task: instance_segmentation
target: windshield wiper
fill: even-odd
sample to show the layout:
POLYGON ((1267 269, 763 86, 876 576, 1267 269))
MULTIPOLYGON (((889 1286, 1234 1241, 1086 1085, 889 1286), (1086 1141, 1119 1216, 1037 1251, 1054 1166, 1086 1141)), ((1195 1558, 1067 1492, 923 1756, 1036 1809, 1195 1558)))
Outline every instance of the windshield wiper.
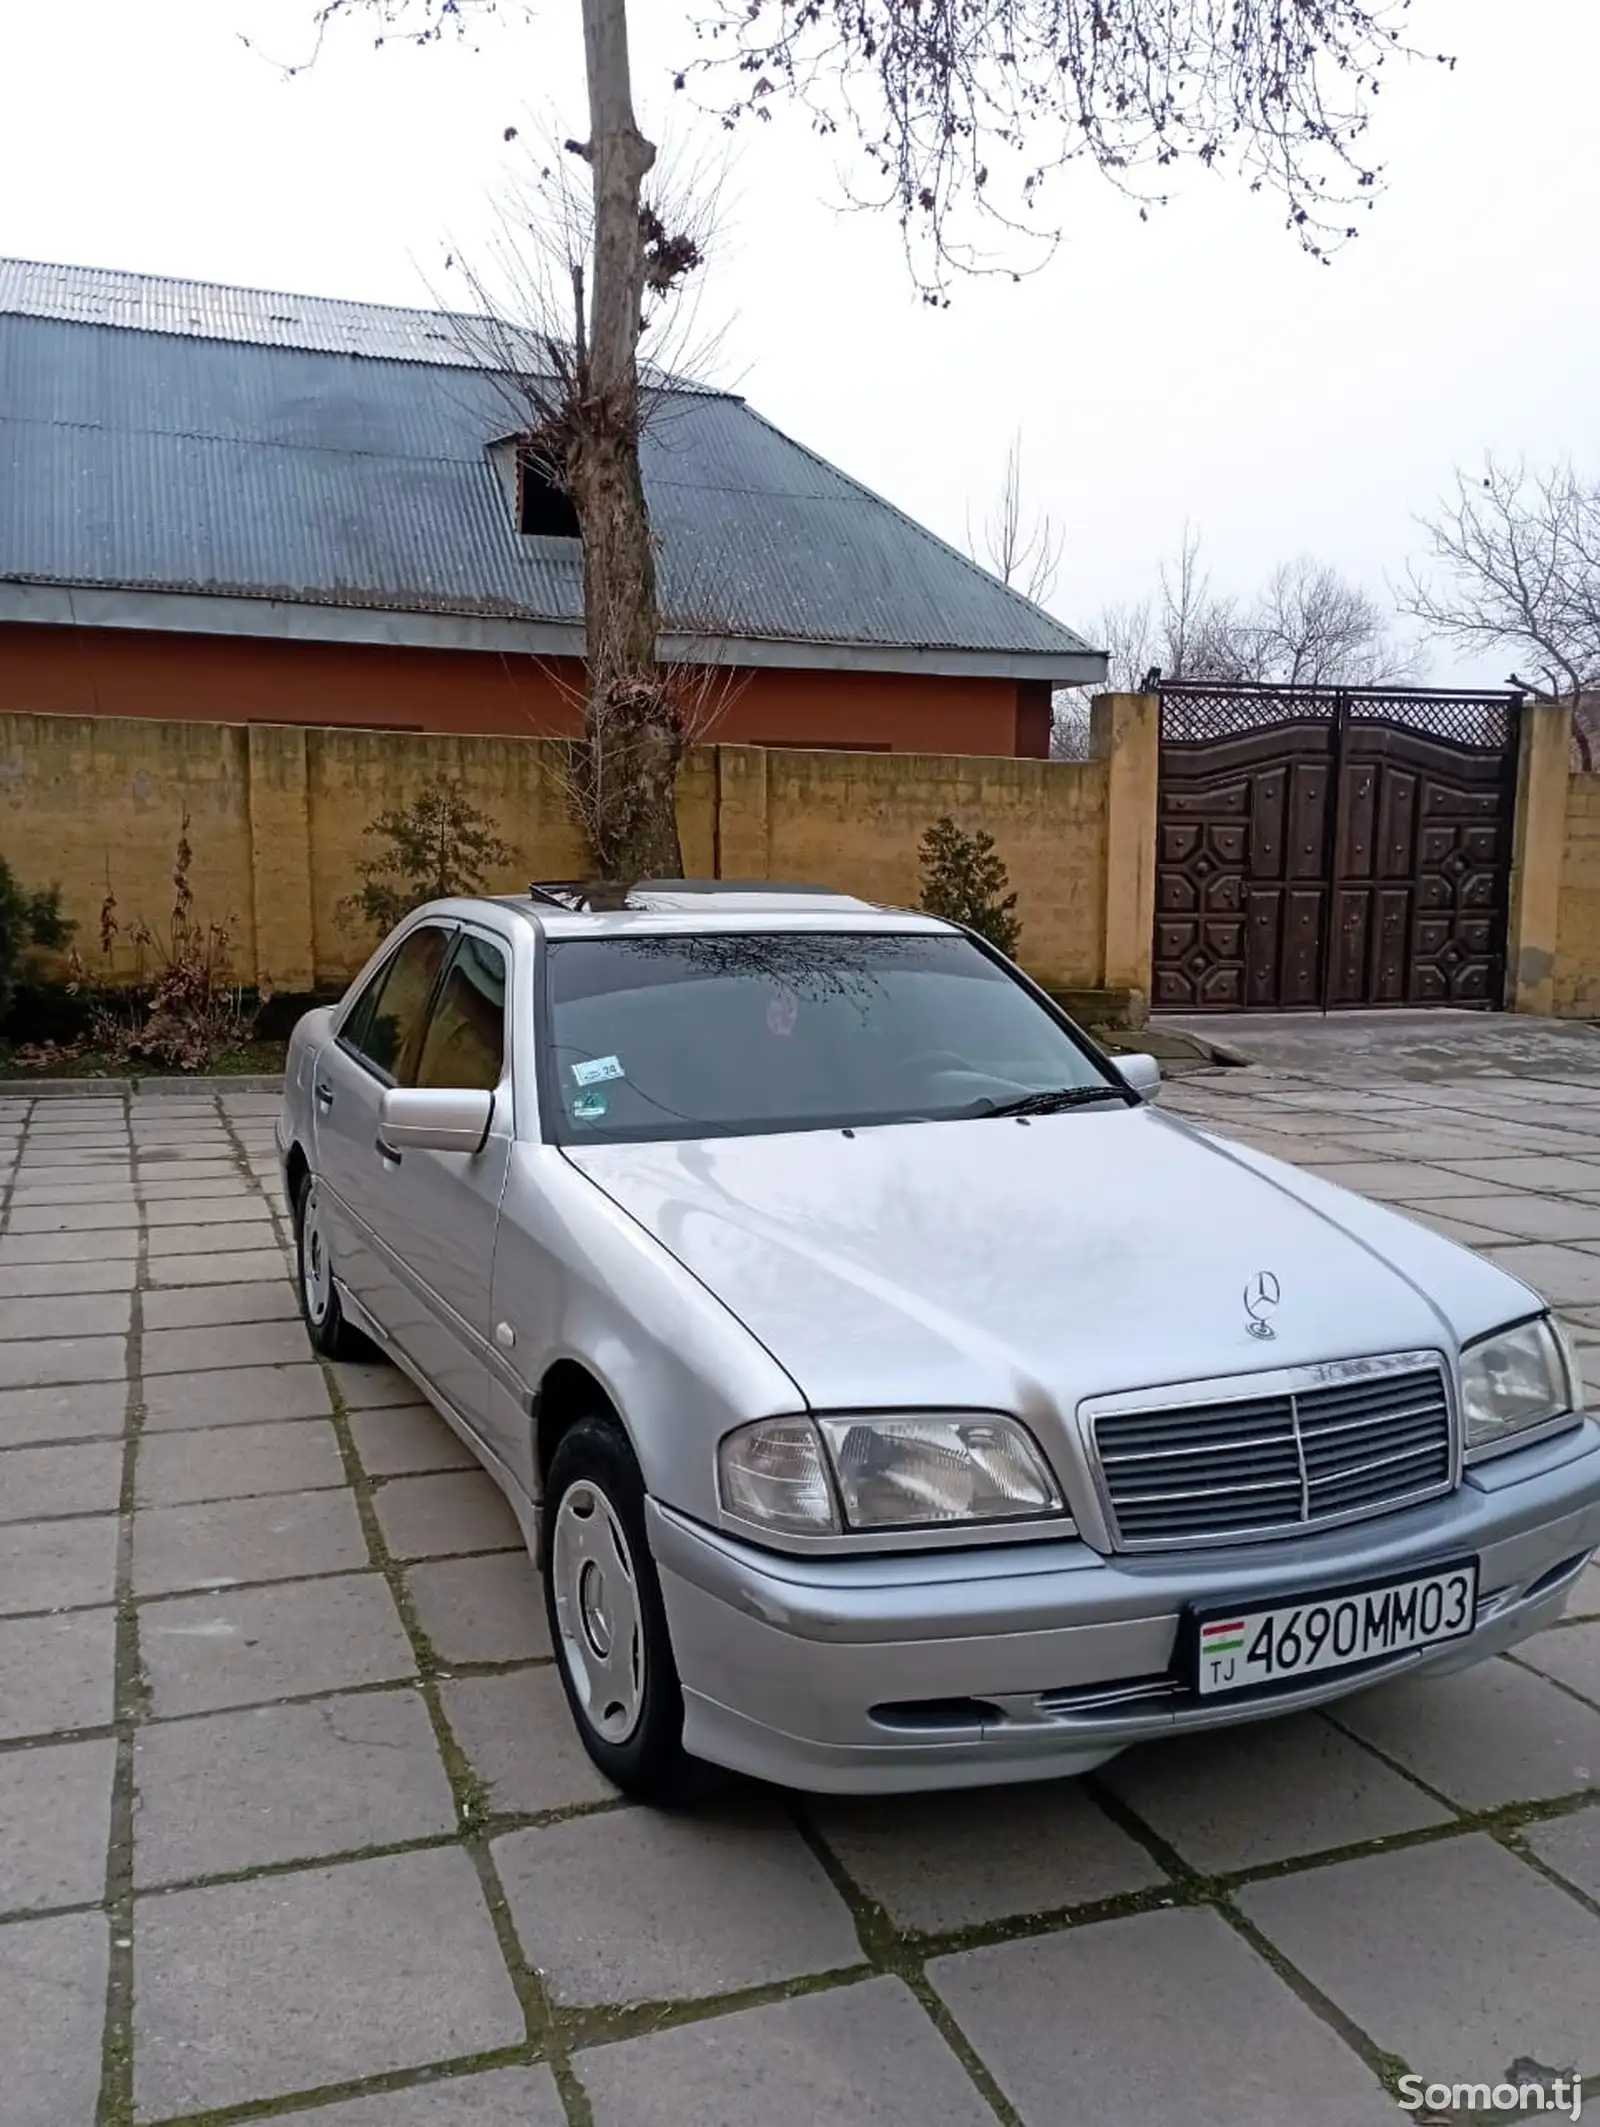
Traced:
POLYGON ((1106 1100, 1124 1101, 1125 1097, 1117 1088, 1109 1085, 1046 1088, 1010 1100, 988 1105, 983 1112, 988 1117, 1008 1117, 1050 1114, 1106 1100))

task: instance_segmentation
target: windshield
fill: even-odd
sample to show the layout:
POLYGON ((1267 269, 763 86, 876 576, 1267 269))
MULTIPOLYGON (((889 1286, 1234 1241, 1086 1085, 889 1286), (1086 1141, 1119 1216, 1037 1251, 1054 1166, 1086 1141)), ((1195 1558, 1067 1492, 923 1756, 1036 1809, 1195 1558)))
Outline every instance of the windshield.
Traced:
POLYGON ((546 954, 549 1018, 546 1099, 557 1141, 572 1143, 655 1140, 989 1116, 1036 1095, 1120 1099, 1122 1090, 1020 983, 964 936, 932 934, 837 934, 767 931, 552 940, 546 954))

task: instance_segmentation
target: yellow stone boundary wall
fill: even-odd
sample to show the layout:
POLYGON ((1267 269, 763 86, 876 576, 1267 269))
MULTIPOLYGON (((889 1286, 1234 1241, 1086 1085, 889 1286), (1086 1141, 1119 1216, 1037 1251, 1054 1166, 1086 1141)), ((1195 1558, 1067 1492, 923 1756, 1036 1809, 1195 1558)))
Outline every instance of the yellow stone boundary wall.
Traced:
MULTIPOLYGON (((365 959, 374 940, 341 916, 340 903, 358 886, 357 860, 379 846, 363 832, 378 812, 406 804, 435 775, 458 778, 517 857, 490 889, 517 892, 531 879, 581 876, 584 853, 565 806, 561 742, 269 725, 14 715, 0 717, 0 850, 25 886, 59 882, 84 958, 98 974, 98 914, 108 885, 124 926, 136 917, 162 927, 172 904, 171 867, 181 819, 189 813, 196 916, 233 925, 236 979, 289 993, 340 985, 365 959)), ((939 814, 992 833, 1019 897, 1024 965, 1051 988, 1124 988, 1148 997, 1154 858, 1155 704, 1149 697, 1106 696, 1094 706, 1092 759, 1081 764, 984 757, 698 746, 684 766, 678 803, 686 869, 694 875, 824 884, 890 902, 914 905, 919 889, 918 842, 939 814)), ((132 955, 122 946, 112 973, 129 975, 132 955)))

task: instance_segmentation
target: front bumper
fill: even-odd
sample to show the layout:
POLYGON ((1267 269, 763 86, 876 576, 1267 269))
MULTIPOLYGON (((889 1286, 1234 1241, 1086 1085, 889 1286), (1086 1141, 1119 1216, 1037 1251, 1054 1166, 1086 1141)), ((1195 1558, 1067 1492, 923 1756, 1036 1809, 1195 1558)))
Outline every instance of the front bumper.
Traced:
POLYGON ((789 1786, 841 1793, 925 1789, 1084 1773, 1134 1742, 1312 1707, 1405 1672, 1440 1674, 1494 1655, 1553 1621, 1600 1538, 1600 1423, 1588 1416, 1573 1430, 1468 1471, 1456 1492, 1421 1506, 1313 1536, 1186 1554, 1105 1557, 1077 1540, 865 1558, 776 1556, 718 1533, 652 1500, 650 1531, 684 1692, 686 1748, 696 1756, 789 1786), (1249 1698, 1199 1701, 1172 1672, 1180 1621, 1188 1604, 1259 1606, 1309 1590, 1417 1571, 1471 1553, 1481 1561, 1477 1625, 1469 1638, 1249 1698))

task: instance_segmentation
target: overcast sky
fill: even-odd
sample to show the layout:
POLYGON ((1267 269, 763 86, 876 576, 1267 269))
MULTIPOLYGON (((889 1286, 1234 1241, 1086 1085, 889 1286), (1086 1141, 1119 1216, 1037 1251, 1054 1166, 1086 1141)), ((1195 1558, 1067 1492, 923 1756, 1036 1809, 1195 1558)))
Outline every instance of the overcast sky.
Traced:
MULTIPOLYGON (((1037 278, 958 286, 953 309, 930 311, 910 288, 892 219, 843 212, 837 148, 795 125, 759 129, 736 144, 701 315, 725 326, 716 375, 784 428, 960 545, 991 503, 1013 430, 1022 429, 1027 493, 1066 533, 1056 611, 1089 634, 1103 605, 1144 595, 1187 520, 1201 528, 1215 589, 1248 591, 1278 560, 1309 551, 1382 591, 1422 544, 1413 517, 1486 449, 1600 469, 1600 275, 1593 270, 1600 187, 1593 114, 1600 50, 1598 0, 1414 0, 1415 37, 1458 54, 1455 73, 1417 65, 1388 79, 1374 140, 1389 186, 1358 240, 1324 268, 1301 255, 1273 203, 1197 173, 1147 225, 1087 170, 1061 191, 1070 240, 1037 278)), ((535 0, 530 21, 487 33, 476 49, 376 50, 354 29, 330 40, 312 71, 290 80, 241 42, 242 31, 285 60, 308 50, 311 0, 12 0, 0 10, 0 252, 406 304, 450 293, 446 248, 481 255, 533 129, 583 130, 575 0, 535 0)), ((724 139, 671 93, 671 69, 691 51, 686 0, 633 0, 636 96, 645 130, 720 158, 724 139)), ((1436 652, 1432 677, 1502 681, 1507 657, 1470 667, 1436 652)))

